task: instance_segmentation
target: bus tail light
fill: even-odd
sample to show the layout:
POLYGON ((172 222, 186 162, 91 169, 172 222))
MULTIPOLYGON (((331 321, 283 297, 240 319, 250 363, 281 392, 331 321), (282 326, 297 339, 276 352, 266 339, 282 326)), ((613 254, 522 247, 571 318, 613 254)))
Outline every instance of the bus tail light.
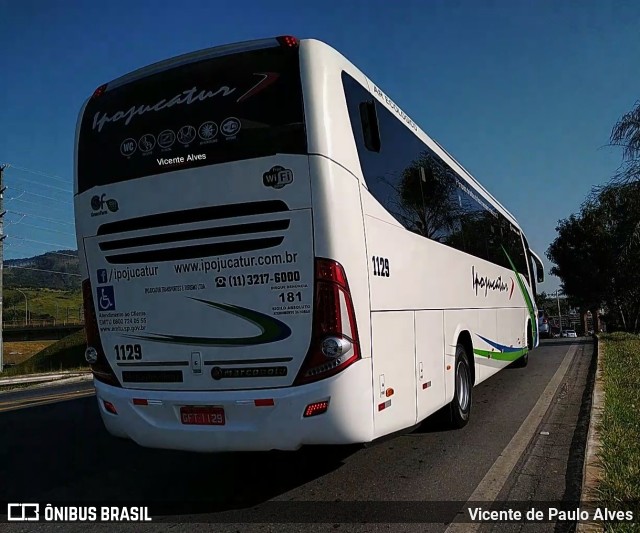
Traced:
POLYGON ((106 411, 112 414, 116 415, 118 414, 116 409, 114 405, 110 402, 105 400, 103 400, 103 404, 106 411))
POLYGON ((332 259, 315 258, 315 293, 313 315, 312 336, 309 350, 294 384, 298 385, 313 382, 337 374, 361 358, 355 313, 348 283, 343 267, 332 259))
POLYGON ((294 48, 298 46, 299 45, 299 41, 296 37, 286 35, 288 36, 280 36, 276 38, 276 39, 280 45, 281 46, 285 48, 294 48))
POLYGON ((117 387, 122 387, 118 379, 106 358, 100 338, 97 318, 95 312, 92 289, 91 284, 89 279, 85 279, 82 283, 83 300, 84 308, 85 328, 87 343, 87 348, 85 352, 85 358, 90 364, 94 378, 109 385, 117 387))
POLYGON ((99 97, 103 95, 105 92, 108 84, 104 84, 95 89, 95 90, 91 98, 94 99, 99 97))
POLYGON ((321 402, 310 403, 306 408, 303 415, 305 418, 314 416, 325 413, 328 409, 329 403, 328 401, 319 401, 321 402))

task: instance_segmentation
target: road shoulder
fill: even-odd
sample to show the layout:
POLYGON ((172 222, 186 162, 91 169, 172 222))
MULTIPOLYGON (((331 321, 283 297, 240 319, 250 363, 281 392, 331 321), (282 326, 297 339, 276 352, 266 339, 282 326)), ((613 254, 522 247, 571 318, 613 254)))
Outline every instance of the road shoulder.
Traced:
POLYGON ((592 400, 591 394, 596 368, 596 357, 592 343, 580 343, 566 374, 542 421, 496 501, 511 503, 521 508, 545 510, 546 519, 551 508, 556 509, 556 518, 561 518, 564 512, 567 519, 539 523, 500 524, 499 531, 553 531, 558 532, 573 531, 577 522, 571 513, 580 507, 585 459, 585 444, 587 440, 592 400))

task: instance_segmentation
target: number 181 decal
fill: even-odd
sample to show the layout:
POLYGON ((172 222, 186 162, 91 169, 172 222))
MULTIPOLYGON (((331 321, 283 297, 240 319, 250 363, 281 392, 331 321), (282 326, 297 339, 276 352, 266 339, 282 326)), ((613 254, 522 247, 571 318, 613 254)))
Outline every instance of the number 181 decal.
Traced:
POLYGON ((372 258, 373 266, 373 270, 374 276, 378 276, 389 277, 390 275, 389 261, 388 258, 379 257, 374 255, 372 258))

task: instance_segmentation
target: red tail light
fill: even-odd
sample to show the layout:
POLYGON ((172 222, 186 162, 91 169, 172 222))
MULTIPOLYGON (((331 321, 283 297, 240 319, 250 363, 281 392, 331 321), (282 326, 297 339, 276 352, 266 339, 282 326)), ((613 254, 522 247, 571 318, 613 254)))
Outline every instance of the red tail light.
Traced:
POLYGON ((103 404, 106 410, 107 411, 112 414, 116 415, 118 414, 116 409, 114 405, 110 402, 105 400, 103 400, 103 404))
POLYGON ((103 95, 106 90, 108 84, 104 84, 97 88, 96 88, 92 96, 92 99, 97 98, 103 95))
POLYGON ((97 360, 91 364, 92 373, 96 379, 110 385, 117 387, 121 387, 121 385, 107 360, 101 343, 98 324, 94 306, 92 290, 91 284, 89 279, 85 279, 82 284, 85 324, 85 329, 87 341, 87 346, 95 349, 97 353, 97 360))
POLYGON ((258 399, 254 400, 254 405, 257 407, 274 406, 275 404, 274 400, 272 399, 258 399))
POLYGON ((329 405, 329 401, 323 401, 319 402, 316 402, 308 405, 303 413, 303 417, 310 417, 324 413, 327 411, 329 405))
POLYGON ((299 41, 296 37, 290 36, 280 36, 276 38, 276 39, 281 46, 287 48, 294 48, 298 46, 299 45, 299 41))
POLYGON ((316 257, 315 266, 315 297, 314 301, 312 335, 309 351, 294 384, 298 385, 313 382, 337 374, 361 358, 355 313, 348 283, 343 267, 338 262, 316 257))

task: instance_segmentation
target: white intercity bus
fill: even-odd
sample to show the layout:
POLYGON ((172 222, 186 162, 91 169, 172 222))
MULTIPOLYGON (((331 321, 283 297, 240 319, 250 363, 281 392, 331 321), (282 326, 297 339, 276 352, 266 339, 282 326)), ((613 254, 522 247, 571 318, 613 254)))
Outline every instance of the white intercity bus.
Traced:
POLYGON ((447 414, 451 426, 463 427, 471 416, 472 388, 508 365, 526 366, 529 351, 538 345, 535 283, 543 281, 542 262, 531 250, 515 218, 456 161, 354 65, 325 43, 287 36, 212 48, 154 64, 99 87, 84 105, 78 120, 75 163, 75 218, 83 281, 87 343, 86 357, 92 368, 100 413, 109 432, 148 447, 198 451, 295 450, 305 445, 365 443, 414 427, 437 410, 447 414))

